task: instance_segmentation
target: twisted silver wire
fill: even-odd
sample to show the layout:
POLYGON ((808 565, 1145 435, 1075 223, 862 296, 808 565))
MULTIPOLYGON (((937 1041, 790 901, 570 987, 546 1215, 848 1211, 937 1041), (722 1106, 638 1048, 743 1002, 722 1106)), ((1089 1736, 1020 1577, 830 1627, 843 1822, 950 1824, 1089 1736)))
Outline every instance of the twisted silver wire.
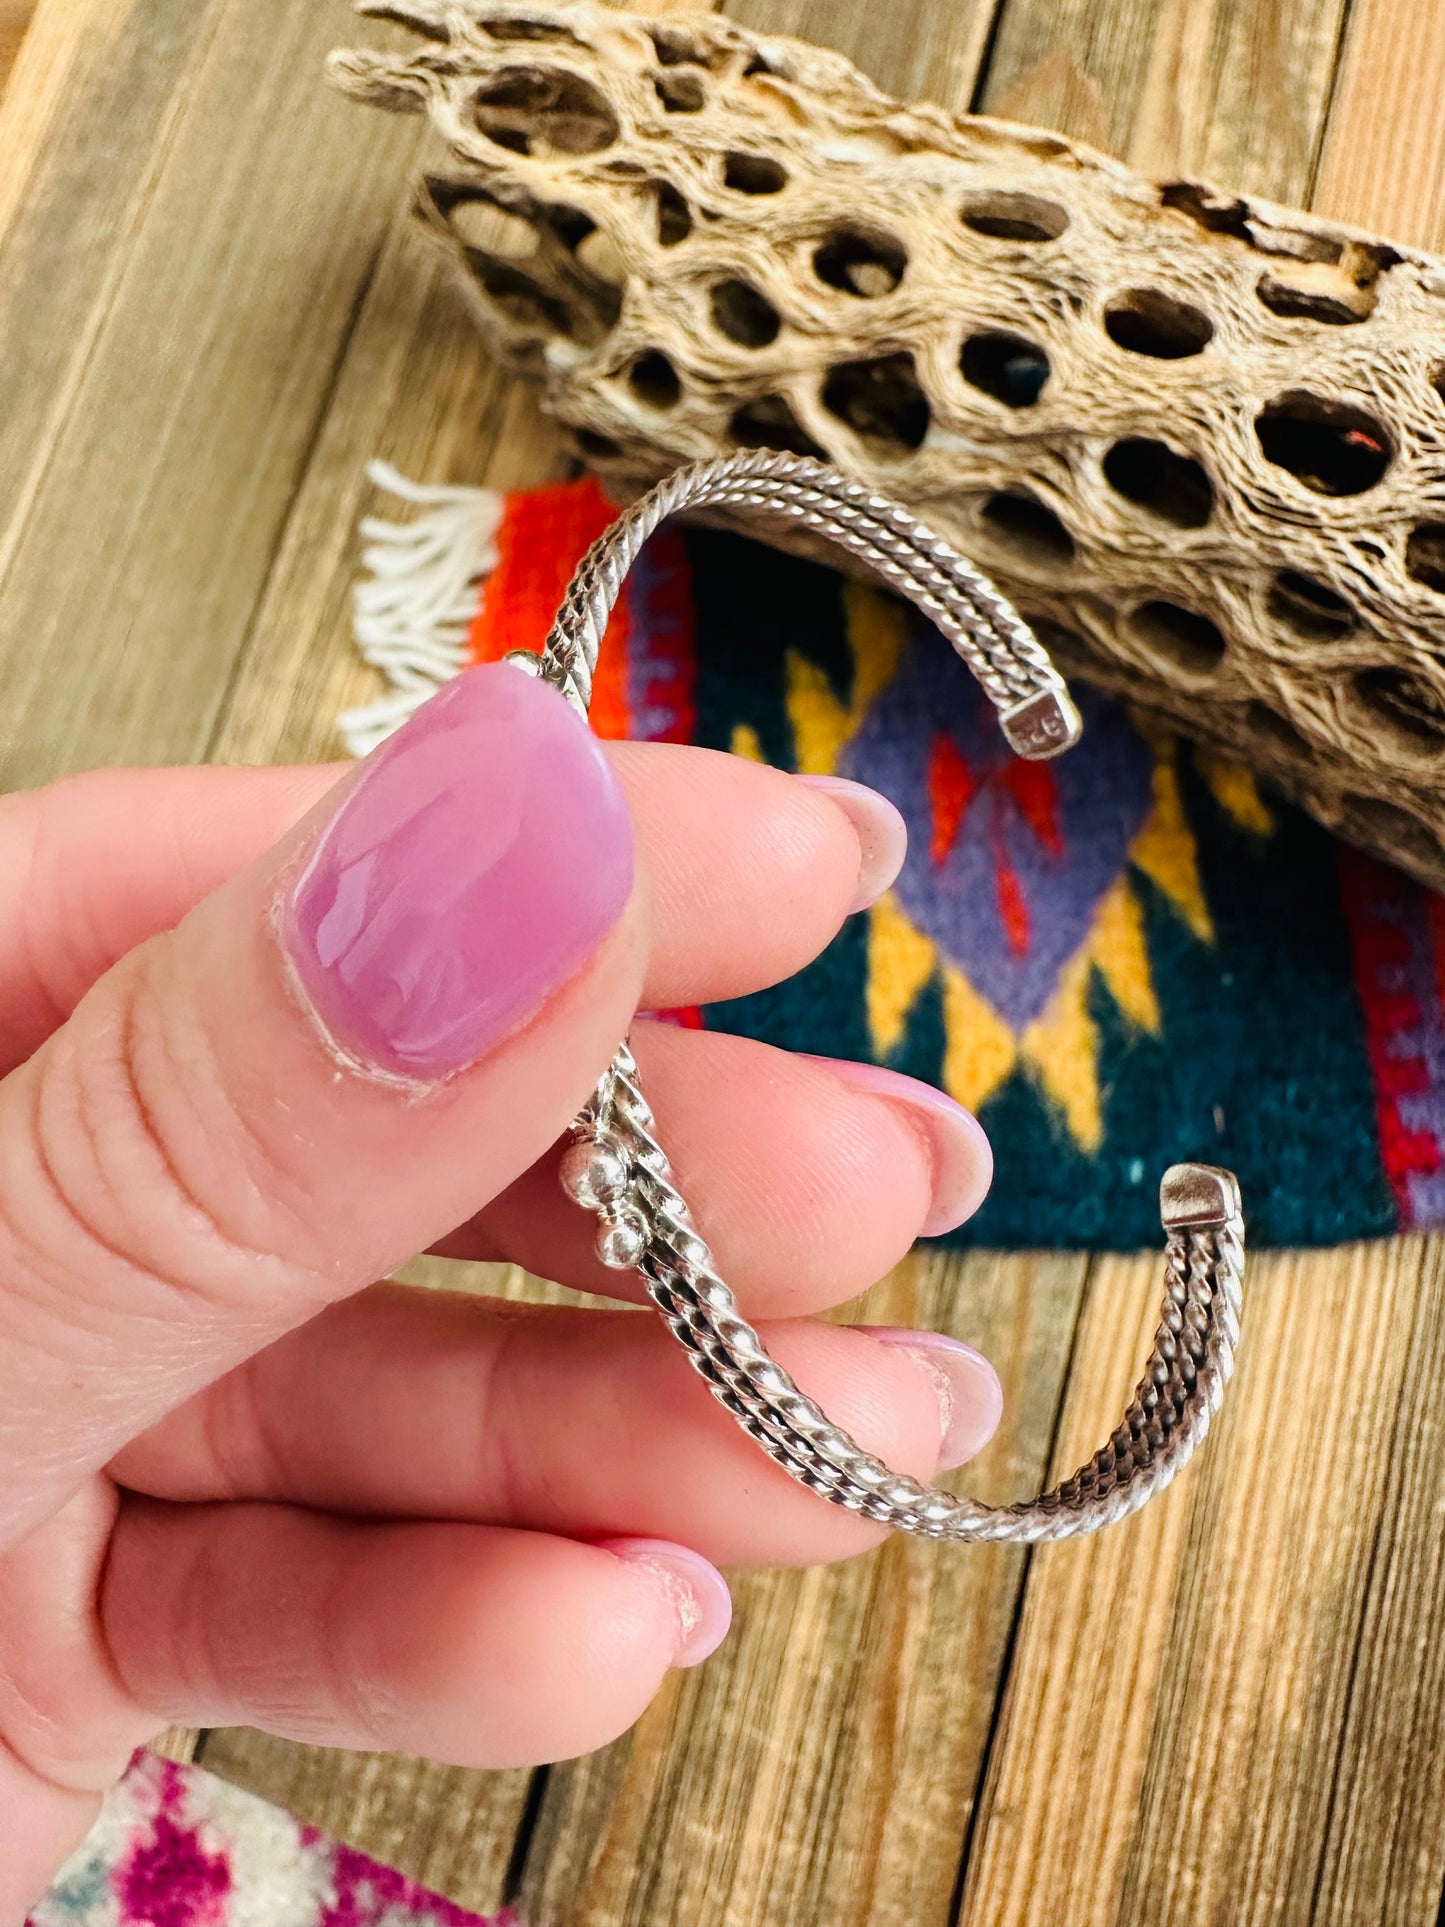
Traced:
POLYGON ((579 566, 543 648, 544 671, 585 713, 601 643, 627 573, 644 543, 665 518, 686 509, 724 508, 747 516, 789 519, 855 556, 919 607, 951 641, 1004 717, 1034 701, 1057 713, 1050 754, 1076 741, 1081 727, 1065 685, 1036 637, 989 579, 902 507, 869 491, 824 463, 763 451, 679 469, 632 506, 593 546, 579 566))
MULTIPOLYGON (((831 1421, 768 1353, 721 1277, 674 1181, 630 1052, 623 1044, 574 1125, 560 1175, 570 1197, 598 1215, 598 1253, 612 1266, 638 1269, 655 1304, 714 1394, 766 1453, 795 1479, 839 1506, 882 1523, 939 1539, 1026 1542, 1062 1539, 1098 1529, 1130 1514, 1167 1485, 1203 1441, 1233 1367, 1243 1287, 1243 1225, 1236 1183, 1229 1173, 1194 1164, 1172 1167, 1161 1185, 1161 1212, 1167 1233, 1162 1317, 1139 1383, 1118 1428, 1082 1467, 1034 1500, 994 1508, 922 1483, 887 1466, 831 1421)), ((763 452, 682 469, 640 500, 594 544, 576 572, 542 653, 510 658, 552 681, 585 715, 600 644, 628 570, 645 540, 666 517, 684 508, 713 507, 790 519, 862 559, 924 610, 953 643, 993 701, 1013 747, 1032 758, 1054 755, 1078 738, 1079 716, 1041 644, 988 579, 903 509, 814 461, 763 452)))

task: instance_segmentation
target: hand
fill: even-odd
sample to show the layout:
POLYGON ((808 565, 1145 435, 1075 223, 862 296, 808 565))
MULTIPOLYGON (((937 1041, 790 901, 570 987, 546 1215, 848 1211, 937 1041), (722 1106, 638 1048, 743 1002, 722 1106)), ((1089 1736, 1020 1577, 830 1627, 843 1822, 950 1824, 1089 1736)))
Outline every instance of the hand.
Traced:
POLYGON ((539 1762, 598 1747, 634 1721, 669 1668, 705 1658, 727 1630, 729 1596, 711 1561, 813 1563, 862 1550, 877 1531, 795 1486, 736 1430, 651 1313, 540 1308, 370 1284, 422 1249, 514 1260, 576 1286, 637 1300, 641 1282, 597 1265, 592 1220, 559 1193, 555 1144, 629 1027, 665 1144, 722 1268, 781 1360, 866 1445, 919 1476, 977 1450, 998 1419, 998 1381, 968 1349, 814 1322, 892 1265, 918 1233, 960 1221, 987 1185, 988 1150, 968 1114, 910 1081, 633 1018, 636 1010, 731 997, 794 973, 898 871, 903 825, 873 793, 687 748, 598 745, 558 695, 511 667, 469 671, 359 769, 181 770, 96 773, 0 804, 0 1420, 0 1922, 14 1923, 78 1841, 133 1749, 167 1723, 249 1723, 308 1742, 419 1752, 480 1767, 539 1762))

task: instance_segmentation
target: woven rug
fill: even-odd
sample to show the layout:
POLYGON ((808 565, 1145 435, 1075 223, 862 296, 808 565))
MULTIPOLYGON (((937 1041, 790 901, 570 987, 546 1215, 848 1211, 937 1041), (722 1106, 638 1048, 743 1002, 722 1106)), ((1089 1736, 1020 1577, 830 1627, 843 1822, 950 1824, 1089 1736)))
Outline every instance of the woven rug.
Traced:
POLYGON ((27 1927, 516 1927, 510 1915, 486 1922, 264 1801, 192 1767, 142 1753, 108 1796, 102 1818, 31 1916, 27 1927))
MULTIPOLYGON (((807 1051, 883 1062, 943 1087, 981 1116, 997 1151, 995 1188, 978 1218, 948 1242, 1133 1249, 1157 1243, 1157 1178, 1170 1161, 1201 1157, 1240 1174, 1255 1243, 1317 1245, 1445 1223, 1445 901, 1339 844, 1237 767, 1196 750, 1086 691, 1084 742, 1054 764, 1026 764, 1008 755, 986 699, 941 635, 906 605, 830 570, 729 534, 667 527, 651 542, 629 580, 599 665, 592 720, 602 734, 706 745, 804 772, 838 772, 885 791, 909 821, 910 856, 895 888, 795 980, 733 1003, 676 1013, 677 1020, 807 1051)), ((615 513, 592 481, 515 494, 416 486, 378 463, 371 478, 411 506, 397 522, 369 518, 355 616, 360 648, 388 679, 384 697, 341 720, 348 747, 364 753, 449 674, 542 640, 576 560, 615 513)))

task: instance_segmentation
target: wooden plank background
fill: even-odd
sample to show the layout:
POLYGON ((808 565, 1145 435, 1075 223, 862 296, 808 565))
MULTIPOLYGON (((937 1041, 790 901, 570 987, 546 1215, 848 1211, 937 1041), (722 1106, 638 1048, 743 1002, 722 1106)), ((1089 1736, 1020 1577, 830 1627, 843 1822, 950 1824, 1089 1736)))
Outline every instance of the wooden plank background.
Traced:
MULTIPOLYGON (((899 1541, 844 1571, 740 1577, 737 1632, 708 1667, 674 1681, 632 1735, 596 1757, 540 1774, 469 1774, 417 1761, 339 1757, 238 1731, 174 1737, 176 1747, 479 1909, 514 1899, 531 1927, 1188 1927, 1198 1923, 1435 1923, 1445 1882, 1445 1496, 1439 1390, 1445 1368, 1445 1242, 1412 1239, 1334 1254, 1276 1254, 1254 1265, 1239 1389, 1213 1450, 1162 1502, 1101 1540, 1035 1552, 936 1550, 899 1541)), ((418 126, 357 114, 317 82, 326 49, 351 31, 342 7, 307 0, 43 0, 21 44, 29 0, 0 0, 0 780, 7 788, 114 760, 275 759, 333 754, 332 716, 368 688, 345 639, 363 461, 381 453, 415 474, 516 486, 562 472, 556 439, 482 357, 455 296, 400 219, 418 126)), ((1437 0, 725 0, 733 18, 834 44, 893 89, 1057 126, 1159 171, 1187 169, 1445 249, 1445 23, 1437 0)), ((1076 1456, 1115 1415, 1153 1320, 1155 1259, 914 1255, 868 1299, 868 1316, 964 1331, 999 1363, 1010 1401, 1002 1433, 969 1477, 987 1495, 1015 1492, 1076 1456)))

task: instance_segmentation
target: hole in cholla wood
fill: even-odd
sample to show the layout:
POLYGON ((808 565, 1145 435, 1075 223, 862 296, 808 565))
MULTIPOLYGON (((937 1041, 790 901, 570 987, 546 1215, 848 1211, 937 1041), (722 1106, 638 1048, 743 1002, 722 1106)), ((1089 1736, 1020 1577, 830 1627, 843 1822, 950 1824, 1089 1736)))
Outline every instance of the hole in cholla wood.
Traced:
POLYGON ((536 66, 514 67, 482 85, 473 97, 473 117, 479 130, 500 147, 536 158, 599 152, 617 142, 619 126, 605 95, 582 76, 563 70, 536 66))
POLYGON ((1046 352, 1034 342, 1008 332, 988 332, 971 336, 964 342, 959 365, 967 382, 1012 409, 1030 408, 1038 401, 1050 377, 1050 364, 1046 352))
POLYGON ((965 225, 976 233, 993 239, 1038 244, 1058 239, 1069 227, 1069 214, 1061 205, 1038 196, 1020 192, 996 191, 975 196, 966 203, 961 216, 965 225))
POLYGON ((1147 601, 1134 610, 1131 617, 1131 627, 1134 633, 1151 651, 1191 678, 1211 676, 1219 667, 1226 652, 1226 639, 1216 623, 1201 613, 1161 597, 1147 601))
POLYGON ((734 278, 716 284, 710 293, 710 309, 714 325, 727 339, 741 346, 755 350, 768 346, 776 339, 781 327, 781 317, 764 295, 750 283, 734 278))
POLYGON ((825 284, 862 299, 877 299, 891 293, 903 280, 907 265, 907 252, 900 243, 888 236, 855 228, 839 228, 818 246, 813 258, 814 271, 825 284))
POLYGON ((1202 463, 1153 438, 1131 437, 1117 442, 1107 453, 1102 464, 1105 477, 1114 491, 1132 504, 1180 528, 1201 528, 1211 519, 1214 509, 1214 488, 1202 463))
POLYGON ((1304 236, 1293 230, 1268 230, 1255 221, 1249 230, 1256 249, 1286 257, 1265 272, 1255 287, 1258 300, 1280 318, 1330 326, 1358 325, 1376 311, 1383 277, 1401 263, 1397 250, 1351 237, 1330 244, 1320 237, 1304 236))
POLYGON ((1182 213, 1210 234, 1231 237, 1253 245, 1253 236, 1249 226, 1249 204, 1240 197, 1221 196, 1197 182, 1182 181, 1162 184, 1159 189, 1160 207, 1182 213))
POLYGON ((439 177, 427 176, 423 184, 431 202, 464 247, 494 258, 521 261, 537 256, 542 238, 533 208, 526 214, 504 207, 483 190, 467 188, 439 177))
POLYGON ((548 14, 516 17, 495 17, 482 23, 483 29, 491 39, 503 42, 550 42, 556 44, 576 44, 576 36, 571 27, 548 14))
POLYGON ((1384 729, 1403 754, 1438 754, 1445 749, 1445 699, 1420 675, 1389 665, 1362 670, 1354 679, 1354 698, 1363 709, 1373 730, 1384 729))
POLYGON ((1410 531, 1406 546, 1406 571, 1411 578, 1437 593, 1445 594, 1445 522, 1430 521, 1419 524, 1410 531))
POLYGON ((1379 484, 1393 459, 1393 443, 1380 422, 1361 408, 1302 391, 1291 391, 1269 404, 1256 420, 1256 434, 1265 457, 1316 493, 1341 497, 1362 493, 1379 484))
POLYGON ((882 452, 890 449, 911 450, 922 446, 931 421, 931 405, 918 379, 912 353, 902 352, 875 358, 840 362, 826 375, 821 398, 825 409, 882 452))
POLYGON ((1348 600, 1330 587, 1298 570, 1281 570, 1271 585, 1268 600, 1269 613, 1279 623, 1307 640, 1318 642, 1336 641, 1350 634, 1357 625, 1356 613, 1348 600))
POLYGON ((683 27, 654 22, 647 30, 659 64, 666 66, 693 65, 710 69, 716 67, 725 56, 723 48, 708 45, 700 36, 683 27))
POLYGON ((699 114, 707 104, 707 90, 700 75, 688 69, 668 69, 654 76, 654 89, 665 111, 671 114, 699 114))
POLYGON ((681 381, 670 358, 660 350, 650 349, 635 358, 628 375, 629 384, 634 394, 648 406, 663 410, 675 407, 681 398, 681 381))
POLYGON ((1137 355, 1164 360, 1188 359, 1201 353, 1214 336, 1214 324, 1201 310, 1157 288, 1137 288, 1116 297, 1107 309, 1104 326, 1110 338, 1120 347, 1137 355))
POLYGON ((787 398, 774 394, 765 394, 745 403, 735 411, 730 424, 730 437, 737 446, 745 448, 765 448, 821 460, 829 460, 827 451, 803 428, 787 398))
POLYGON ((782 165, 769 157, 733 149, 725 155, 723 169, 724 186, 735 192, 752 196, 769 196, 780 192, 787 186, 788 176, 782 165))
POLYGON ((475 250, 469 250, 467 259, 475 279, 488 298, 513 325, 541 336, 583 339, 586 333, 580 311, 573 309, 552 291, 511 262, 490 257, 475 250))
POLYGON ((1334 325, 1356 324, 1366 319, 1374 304, 1353 303, 1326 287, 1303 286, 1296 280, 1286 280, 1267 273, 1258 283, 1257 294, 1264 306, 1278 316, 1334 325))
POLYGON ((693 230, 693 216, 686 200, 679 190, 668 180, 658 180, 652 184, 652 191, 655 198, 657 238, 662 247, 673 247, 686 240, 693 230))
POLYGON ((756 47, 750 54, 743 70, 743 78, 774 77, 788 79, 793 77, 793 69, 785 57, 756 47))
POLYGON ((986 499, 981 511, 981 525, 985 535, 1020 559, 1052 570, 1072 562, 1076 552, 1075 543, 1058 515, 1029 491, 997 492, 986 499))

